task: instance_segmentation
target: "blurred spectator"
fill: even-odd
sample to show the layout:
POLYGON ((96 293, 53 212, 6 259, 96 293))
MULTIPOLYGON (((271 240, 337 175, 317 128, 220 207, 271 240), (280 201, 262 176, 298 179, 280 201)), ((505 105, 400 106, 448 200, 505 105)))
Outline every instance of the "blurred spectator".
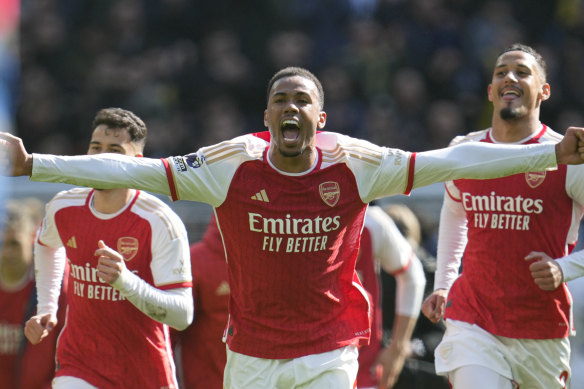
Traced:
MULTIPOLYGON (((396 203, 385 205, 384 209, 392 219, 400 231, 408 241, 421 261, 426 279, 426 284, 424 292, 425 297, 433 291, 434 277, 436 266, 436 258, 424 247, 423 243, 428 233, 422 225, 419 218, 408 206, 396 203)), ((435 324, 431 322, 424 316, 420 315, 416 324, 413 335, 413 342, 418 359, 424 362, 418 362, 419 366, 434 371, 434 350, 442 338, 445 329, 442 323, 435 324)), ((385 328, 389 328, 393 320, 393 301, 389 300, 384 300, 383 309, 385 313, 383 318, 385 328)), ((392 277, 382 276, 382 282, 383 288, 390 289, 395 288, 395 281, 392 277)))
POLYGON ((228 319, 228 306, 230 290, 228 281, 227 264, 221 236, 214 216, 212 216, 207 229, 201 241, 191 245, 191 260, 193 276, 193 292, 195 311, 195 317, 193 322, 186 330, 173 333, 175 356, 177 360, 178 374, 182 389, 223 389, 223 374, 226 361, 226 347, 222 340, 223 333, 228 319))
POLYGON ((381 358, 390 359, 393 368, 392 387, 396 389, 421 389, 425 388, 448 389, 447 380, 434 374, 433 363, 420 360, 422 346, 416 344, 420 340, 411 342, 410 339, 415 328, 420 309, 420 300, 424 293, 425 280, 423 265, 414 250, 414 246, 410 245, 391 218, 380 206, 370 205, 367 211, 356 268, 358 276, 370 298, 372 320, 370 344, 359 349, 359 372, 357 378, 357 388, 376 388, 381 385, 376 365, 381 358), (381 273, 394 280, 391 285, 380 285, 381 273), (381 311, 387 300, 392 302, 386 306, 391 307, 391 312, 381 311), (391 321, 383 324, 383 316, 391 317, 391 321), (387 339, 383 339, 384 325, 387 329, 387 339))
MULTIPOLYGON (((36 232, 42 219, 42 203, 38 200, 32 198, 21 200, 12 200, 7 202, 4 227, 1 235, 3 244, 0 249, 0 387, 15 389, 41 389, 50 388, 55 368, 55 353, 57 337, 63 324, 53 331, 41 346, 33 348, 26 340, 23 332, 25 320, 35 312, 36 304, 36 290, 34 280, 33 247, 36 232)), ((63 307, 59 312, 59 318, 62 323, 64 318, 65 303, 62 298, 63 307)))

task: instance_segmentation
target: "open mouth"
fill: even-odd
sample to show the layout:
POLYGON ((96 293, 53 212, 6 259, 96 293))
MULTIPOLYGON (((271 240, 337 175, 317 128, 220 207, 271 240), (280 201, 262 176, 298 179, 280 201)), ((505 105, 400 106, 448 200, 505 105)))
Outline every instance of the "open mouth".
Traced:
POLYGON ((517 98, 521 96, 521 91, 515 88, 510 88, 506 89, 501 92, 501 96, 503 100, 512 100, 517 98))
POLYGON ((281 124, 281 130, 284 142, 287 143, 291 143, 295 142, 299 139, 300 133, 300 128, 299 123, 295 120, 287 119, 289 120, 284 120, 281 124))

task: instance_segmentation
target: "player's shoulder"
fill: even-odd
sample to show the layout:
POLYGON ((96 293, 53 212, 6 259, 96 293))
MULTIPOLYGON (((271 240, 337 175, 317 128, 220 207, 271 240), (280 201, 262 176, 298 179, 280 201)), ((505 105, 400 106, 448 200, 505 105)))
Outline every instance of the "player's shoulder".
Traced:
POLYGON ((88 197, 93 189, 87 188, 72 188, 74 189, 65 190, 57 193, 46 206, 50 207, 63 208, 61 207, 84 205, 88 197))
POLYGON ((151 194, 144 191, 139 191, 134 206, 147 212, 153 212, 165 214, 176 215, 170 206, 165 202, 159 198, 151 194))
POLYGON ((378 165, 383 158, 384 154, 388 153, 390 149, 372 143, 366 140, 360 139, 334 132, 323 132, 316 133, 316 145, 322 152, 323 158, 323 162, 331 164, 343 161, 356 160, 367 163, 378 165))
POLYGON ((491 128, 486 128, 488 129, 484 129, 470 132, 466 134, 457 136, 451 140, 450 145, 451 146, 463 143, 472 142, 479 142, 486 138, 491 128))
POLYGON ((132 212, 149 221, 154 226, 159 226, 165 229, 169 229, 173 231, 172 235, 186 229, 181 219, 168 204, 159 198, 149 193, 140 190, 135 202, 132 207, 132 212))
POLYGON ((557 143, 559 142, 563 139, 563 135, 555 131, 548 126, 544 125, 545 126, 545 130, 542 135, 540 139, 541 144, 542 143, 547 142, 557 143))
MULTIPOLYGON (((264 137, 256 136, 253 134, 246 134, 221 142, 217 144, 201 148, 198 153, 196 153, 199 158, 203 158, 204 162, 208 165, 234 158, 241 159, 258 159, 262 157, 265 149, 270 143, 264 137)), ((187 156, 187 162, 189 157, 187 156)))

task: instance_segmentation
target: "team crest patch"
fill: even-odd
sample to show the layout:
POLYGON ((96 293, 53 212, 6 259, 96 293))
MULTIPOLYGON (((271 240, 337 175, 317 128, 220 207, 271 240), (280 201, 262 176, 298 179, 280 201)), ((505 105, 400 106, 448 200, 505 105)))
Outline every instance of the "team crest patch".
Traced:
POLYGON ((546 172, 544 171, 542 172, 529 172, 525 173, 526 182, 531 188, 535 188, 541 185, 544 181, 546 176, 546 172))
POLYGON ((117 250, 123 257, 125 261, 129 261, 134 258, 138 251, 139 243, 137 238, 131 237, 122 237, 118 239, 117 246, 117 250))
POLYGON ((319 185, 319 192, 321 197, 325 204, 329 205, 330 207, 334 207, 337 203, 340 197, 340 188, 338 183, 329 181, 330 182, 324 182, 319 185))

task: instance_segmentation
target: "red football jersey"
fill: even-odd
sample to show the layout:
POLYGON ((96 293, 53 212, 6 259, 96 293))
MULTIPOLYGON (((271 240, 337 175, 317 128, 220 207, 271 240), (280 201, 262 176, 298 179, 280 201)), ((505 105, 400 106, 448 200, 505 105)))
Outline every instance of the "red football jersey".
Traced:
MULTIPOLYGON (((447 187, 449 195, 461 204, 466 214, 468 233, 468 241, 464 254, 462 273, 450 288, 445 317, 476 324, 493 334, 506 337, 539 339, 567 337, 571 330, 571 297, 565 284, 553 291, 543 291, 533 281, 529 267, 531 262, 524 259, 531 250, 544 252, 557 259, 568 253, 569 233, 580 220, 581 208, 568 193, 566 181, 567 167, 561 164, 555 171, 535 172, 488 180, 457 180, 447 187)), ((543 125, 542 131, 525 142, 530 143, 558 141, 560 136, 543 125)), ((469 135, 462 141, 493 142, 487 130, 469 135)))
POLYGON ((91 205, 93 189, 74 189, 59 193, 48 205, 45 219, 39 238, 39 243, 52 247, 65 246, 70 268, 68 294, 69 307, 65 326, 60 336, 57 351, 57 376, 72 376, 80 378, 100 388, 140 387, 173 388, 177 386, 169 336, 168 326, 147 317, 122 296, 120 292, 97 277, 96 269, 98 257, 94 254, 100 239, 124 256, 126 267, 148 283, 160 289, 167 289, 191 285, 190 272, 182 271, 188 259, 180 256, 181 250, 177 249, 177 242, 184 241, 187 245, 186 232, 179 218, 164 203, 147 193, 136 191, 131 201, 118 213, 111 215, 98 214, 91 205))

